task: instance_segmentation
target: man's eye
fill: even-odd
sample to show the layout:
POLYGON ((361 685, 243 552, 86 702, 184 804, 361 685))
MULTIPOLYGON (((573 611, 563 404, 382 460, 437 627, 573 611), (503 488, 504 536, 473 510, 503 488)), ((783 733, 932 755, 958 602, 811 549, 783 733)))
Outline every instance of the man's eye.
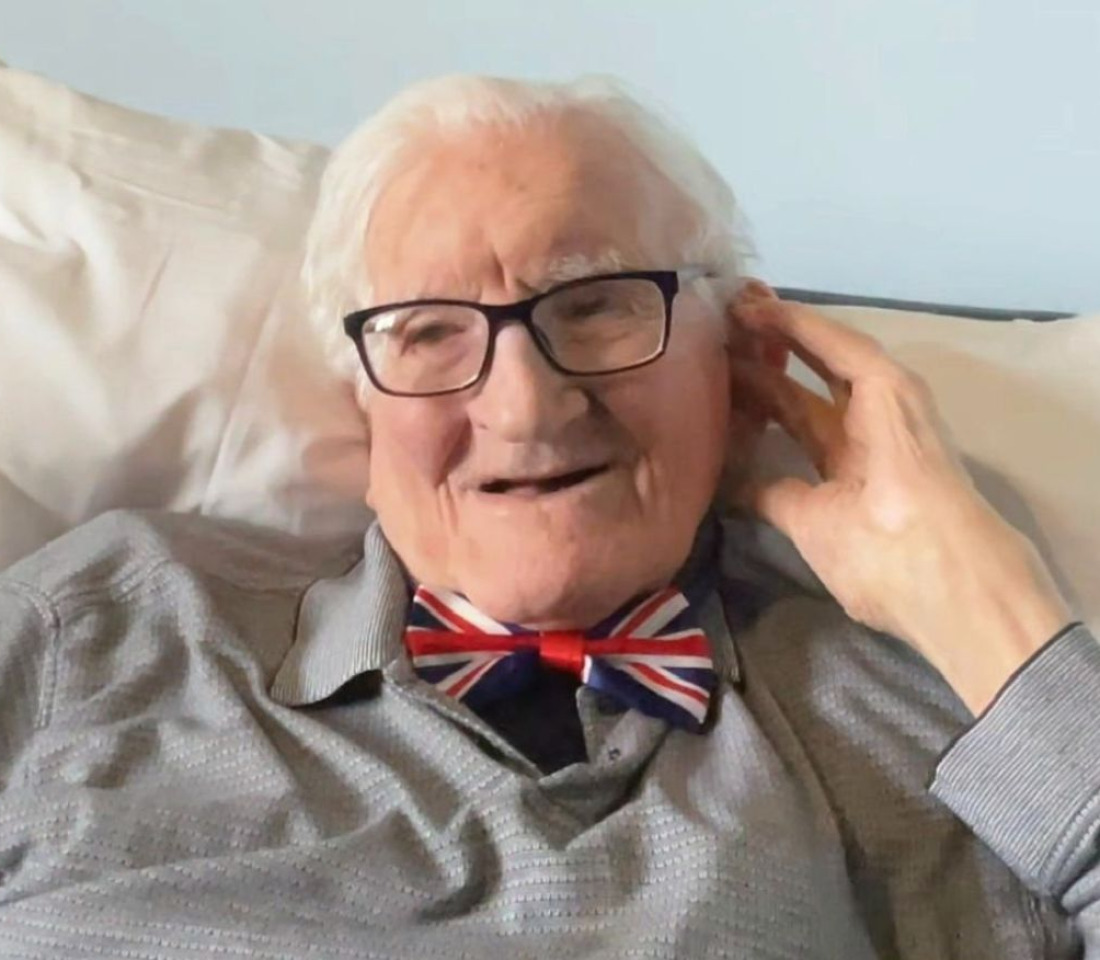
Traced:
POLYGON ((603 315, 607 313, 609 309, 607 298, 601 297, 571 303, 563 313, 564 318, 570 320, 583 320, 603 315))
POLYGON ((402 332, 401 339, 405 347, 426 346, 440 343, 463 332, 463 328, 457 324, 444 321, 438 322, 418 322, 411 325, 402 332))

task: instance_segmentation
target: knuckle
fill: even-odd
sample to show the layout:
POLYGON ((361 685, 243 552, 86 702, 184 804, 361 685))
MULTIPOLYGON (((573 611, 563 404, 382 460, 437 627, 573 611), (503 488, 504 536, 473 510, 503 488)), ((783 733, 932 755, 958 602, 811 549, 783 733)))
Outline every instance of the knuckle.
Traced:
POLYGON ((862 342, 869 353, 876 356, 887 356, 887 352, 883 342, 867 332, 861 330, 851 329, 852 334, 862 342))
POLYGON ((902 387, 903 391, 909 398, 926 407, 933 405, 933 393, 928 381, 918 372, 905 366, 899 365, 902 387))
POLYGON ((890 379, 897 364, 882 344, 873 338, 869 338, 863 350, 863 362, 868 375, 878 378, 890 379))
POLYGON ((932 399, 932 391, 924 377, 916 371, 894 359, 883 351, 878 361, 875 373, 877 379, 893 393, 915 402, 926 403, 932 399))

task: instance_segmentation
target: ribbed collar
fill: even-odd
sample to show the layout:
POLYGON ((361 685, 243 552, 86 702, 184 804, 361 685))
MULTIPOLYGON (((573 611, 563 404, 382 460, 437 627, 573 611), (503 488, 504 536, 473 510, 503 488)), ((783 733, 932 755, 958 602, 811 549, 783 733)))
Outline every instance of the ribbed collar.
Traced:
MULTIPOLYGON (((316 581, 306 590, 299 612, 295 639, 277 673, 270 692, 273 699, 287 706, 303 706, 324 700, 361 673, 380 670, 404 654, 403 638, 410 598, 409 583, 377 520, 364 535, 364 558, 343 577, 316 581)), ((716 621, 713 611, 722 607, 717 603, 722 549, 722 528, 716 517, 709 514, 701 525, 691 553, 675 580, 690 601, 709 613, 699 623, 710 638, 716 669, 736 682, 740 672, 732 632, 722 616, 716 621)))
POLYGON ((273 699, 288 706, 301 706, 325 699, 358 674, 381 669, 400 653, 410 595, 402 569, 376 520, 365 534, 363 559, 343 577, 317 581, 306 590, 299 612, 295 640, 279 670, 270 691, 273 699))

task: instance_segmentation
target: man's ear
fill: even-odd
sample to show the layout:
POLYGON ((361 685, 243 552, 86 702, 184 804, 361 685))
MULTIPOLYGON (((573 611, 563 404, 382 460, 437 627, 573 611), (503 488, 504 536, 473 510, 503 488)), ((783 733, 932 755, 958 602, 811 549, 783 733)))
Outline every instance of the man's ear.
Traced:
MULTIPOLYGON (((759 446, 771 418, 735 386, 731 394, 732 405, 726 454, 719 496, 726 507, 739 506, 741 493, 754 474, 754 464, 759 446)), ((790 350, 782 341, 749 331, 737 316, 738 306, 760 299, 780 299, 771 287, 760 279, 748 278, 725 308, 728 325, 728 348, 733 358, 782 370, 786 369, 790 350)))
POLYGON ((763 299, 780 300, 778 294, 765 282, 756 278, 747 278, 727 307, 727 315, 729 342, 732 354, 739 359, 755 361, 780 370, 786 369, 790 351, 786 344, 781 341, 749 332, 737 317, 738 306, 763 299))
POLYGON ((360 372, 357 377, 354 388, 355 400, 362 417, 363 425, 363 438, 366 445, 368 470, 368 475, 365 479, 365 485, 363 499, 368 508, 373 512, 375 508, 370 487, 370 480, 371 428, 370 415, 367 401, 369 394, 369 386, 365 375, 360 372))

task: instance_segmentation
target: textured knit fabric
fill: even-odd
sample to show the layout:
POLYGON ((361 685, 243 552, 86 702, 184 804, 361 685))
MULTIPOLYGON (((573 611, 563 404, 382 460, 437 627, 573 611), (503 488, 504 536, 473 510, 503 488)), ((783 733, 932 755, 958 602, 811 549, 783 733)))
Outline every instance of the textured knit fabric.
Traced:
POLYGON ((1026 666, 977 723, 938 675, 903 643, 855 624, 815 585, 774 530, 747 520, 725 523, 720 578, 700 617, 725 677, 710 730, 695 736, 632 711, 608 714, 582 687, 575 697, 589 759, 546 775, 482 717, 438 694, 414 675, 400 644, 408 596, 400 569, 376 527, 365 537, 363 560, 242 526, 190 517, 115 512, 86 525, 0 575, 0 957, 267 958, 515 957, 966 958, 1100 957, 1100 871, 1097 867, 1100 746, 1092 728, 1100 693, 1100 648, 1082 625, 1066 630, 1026 666))

